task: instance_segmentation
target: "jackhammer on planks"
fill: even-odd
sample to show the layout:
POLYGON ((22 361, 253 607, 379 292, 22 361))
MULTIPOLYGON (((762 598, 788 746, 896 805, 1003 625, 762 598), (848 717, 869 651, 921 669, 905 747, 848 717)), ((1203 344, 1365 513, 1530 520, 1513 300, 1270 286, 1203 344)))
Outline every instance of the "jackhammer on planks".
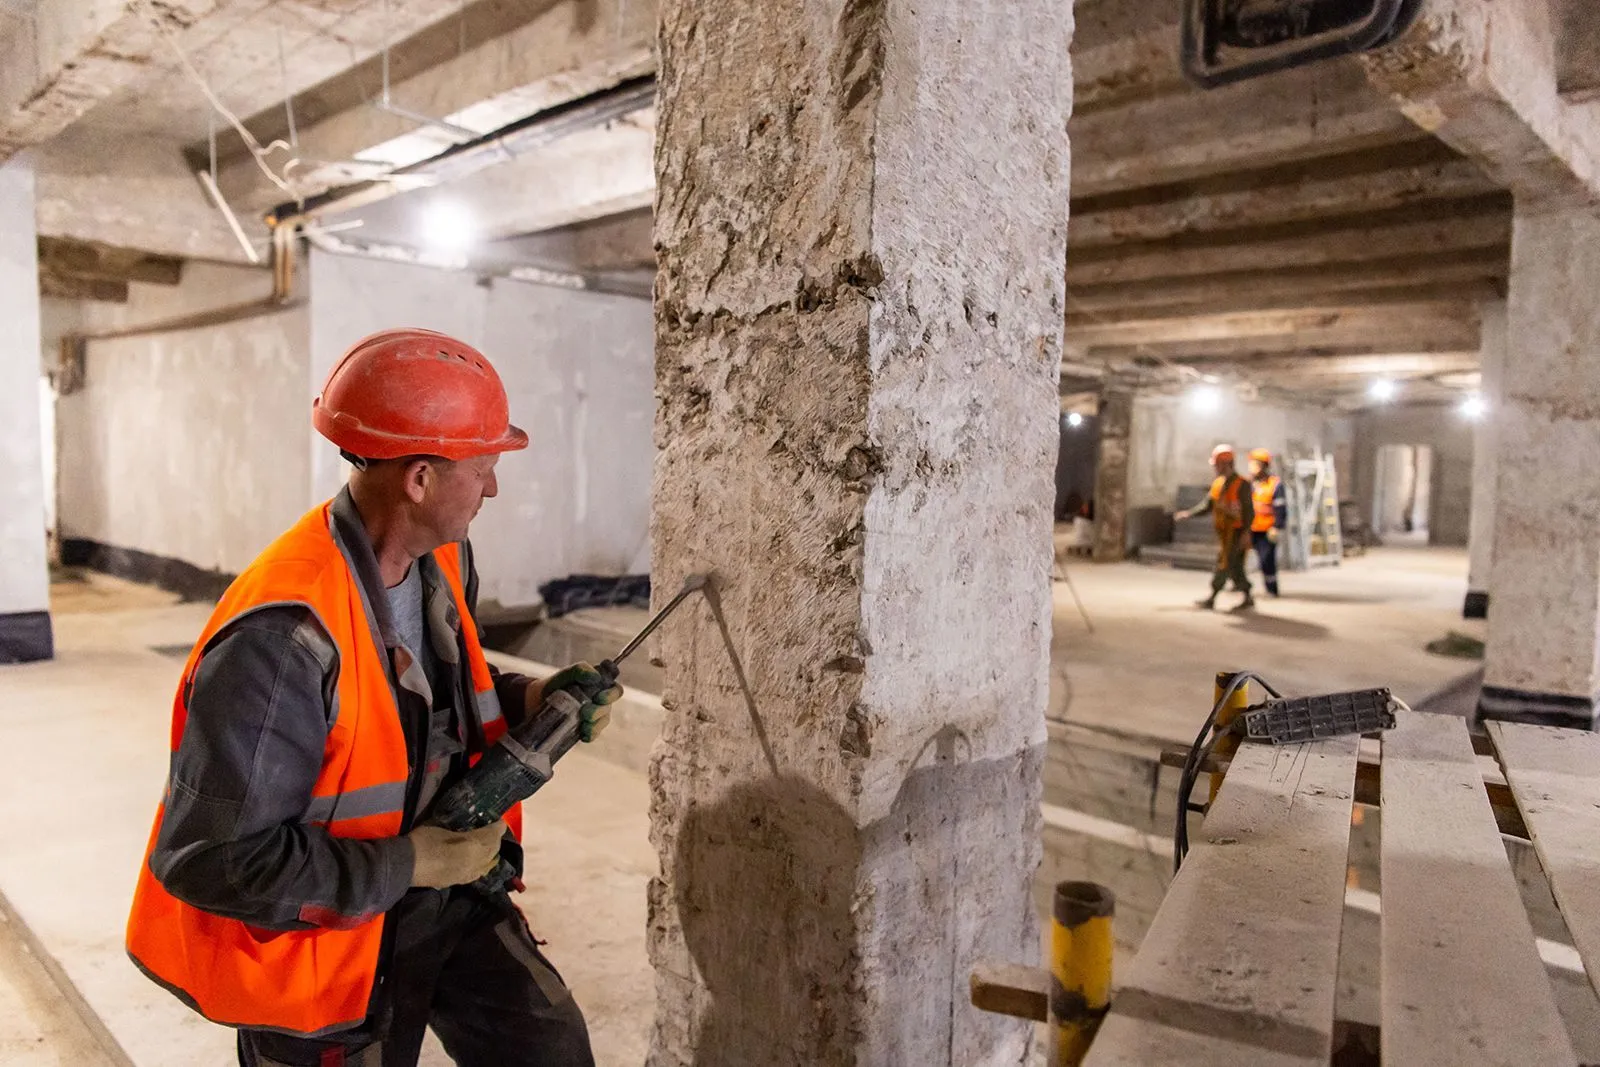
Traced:
MULTIPOLYGON (((578 742, 581 730, 581 709, 598 693, 613 686, 619 676, 619 665, 639 648, 647 637, 695 592, 708 594, 709 575, 690 575, 680 590, 614 657, 601 662, 595 669, 602 682, 589 688, 576 684, 544 693, 540 707, 515 729, 508 732, 458 781, 441 792, 428 821, 456 832, 480 828, 504 816, 512 807, 534 794, 553 777, 554 764, 578 742)), ((494 868, 474 885, 490 892, 510 886, 516 878, 512 866, 502 857, 494 868)))

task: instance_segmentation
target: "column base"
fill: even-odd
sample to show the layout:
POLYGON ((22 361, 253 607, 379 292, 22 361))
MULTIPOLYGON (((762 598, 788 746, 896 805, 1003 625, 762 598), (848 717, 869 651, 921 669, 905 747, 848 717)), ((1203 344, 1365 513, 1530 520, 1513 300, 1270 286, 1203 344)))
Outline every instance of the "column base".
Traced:
POLYGON ((1490 599, 1489 593, 1485 591, 1473 591, 1469 590, 1465 597, 1463 609, 1463 617, 1470 619, 1487 619, 1490 599))
POLYGON ((1477 721, 1497 720, 1594 731, 1596 727, 1596 699, 1557 694, 1540 693, 1484 685, 1481 690, 1477 711, 1477 721))
POLYGON ((53 659, 53 630, 49 611, 30 612, 0 614, 0 663, 21 663, 53 659))

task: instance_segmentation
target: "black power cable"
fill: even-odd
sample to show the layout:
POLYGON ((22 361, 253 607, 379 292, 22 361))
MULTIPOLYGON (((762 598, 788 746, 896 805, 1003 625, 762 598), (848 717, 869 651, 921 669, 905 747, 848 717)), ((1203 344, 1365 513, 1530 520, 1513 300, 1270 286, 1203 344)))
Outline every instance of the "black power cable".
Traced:
POLYGON ((1189 849, 1188 818, 1191 797, 1201 767, 1224 733, 1215 729, 1217 719, 1221 711, 1240 688, 1252 680, 1259 683, 1270 696, 1281 699, 1282 694, 1261 676, 1251 671, 1241 671, 1229 675, 1222 692, 1202 726, 1188 754, 1180 776, 1173 841, 1174 873, 1178 871, 1189 849))

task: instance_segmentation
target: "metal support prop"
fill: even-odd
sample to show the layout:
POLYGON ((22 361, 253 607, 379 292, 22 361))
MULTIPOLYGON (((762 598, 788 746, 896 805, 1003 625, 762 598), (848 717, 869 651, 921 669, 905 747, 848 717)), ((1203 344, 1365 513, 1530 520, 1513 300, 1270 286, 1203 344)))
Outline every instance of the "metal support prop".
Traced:
MULTIPOLYGON (((1218 713, 1215 726, 1223 734, 1217 741, 1214 753, 1219 762, 1226 763, 1237 749, 1239 744, 1239 736, 1227 732, 1230 725, 1249 704, 1249 693, 1250 683, 1242 682, 1218 713)), ((1234 672, 1219 672, 1215 679, 1213 703, 1222 699, 1223 693, 1234 676, 1234 672)), ((1211 774, 1208 804, 1215 801, 1225 773, 1218 771, 1211 774)))
POLYGON ((1092 882, 1060 882, 1055 888, 1051 945, 1051 979, 1049 1005, 1050 1067, 1076 1067, 1083 1061, 1109 1005, 1112 979, 1114 894, 1108 889, 1092 882))

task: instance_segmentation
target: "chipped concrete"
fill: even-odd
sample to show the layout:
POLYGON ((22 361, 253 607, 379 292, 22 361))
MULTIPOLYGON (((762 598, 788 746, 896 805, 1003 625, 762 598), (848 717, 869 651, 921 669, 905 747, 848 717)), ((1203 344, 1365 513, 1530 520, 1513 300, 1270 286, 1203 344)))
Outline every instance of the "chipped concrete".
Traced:
POLYGON ((1050 538, 1066 237, 1070 8, 1052 4, 834 2, 783 6, 675 1, 663 5, 657 160, 657 462, 653 522, 657 587, 670 590, 689 571, 715 570, 756 707, 745 706, 712 620, 702 607, 662 631, 667 720, 651 766, 653 836, 664 872, 651 888, 650 941, 660 1004, 649 1063, 1021 1063, 1029 1028, 965 1009, 967 974, 977 958, 1033 959, 1038 944, 1027 893, 1039 856, 1038 793, 1047 682, 1050 538), (751 714, 771 740, 769 765, 751 714))

